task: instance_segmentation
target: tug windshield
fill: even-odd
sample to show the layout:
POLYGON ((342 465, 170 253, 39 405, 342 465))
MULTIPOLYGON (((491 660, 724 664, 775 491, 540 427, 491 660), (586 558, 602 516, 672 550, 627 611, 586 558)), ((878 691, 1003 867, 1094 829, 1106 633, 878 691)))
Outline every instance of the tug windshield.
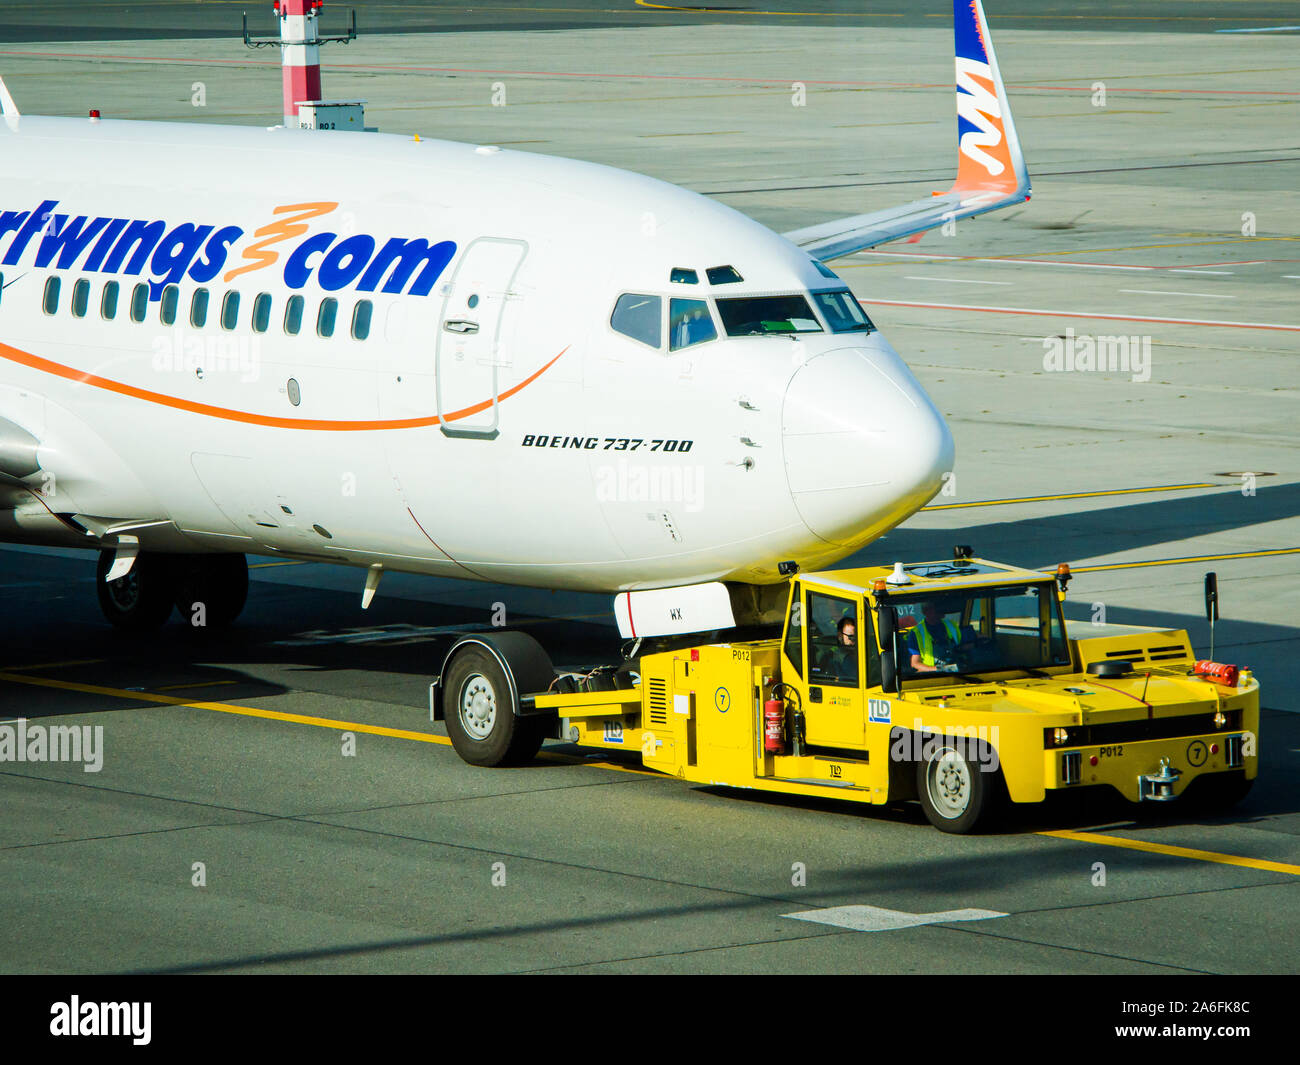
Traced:
POLYGON ((890 603, 898 609, 900 642, 903 649, 899 665, 904 675, 919 676, 938 673, 977 674, 1005 671, 1030 671, 1069 664, 1070 660, 1060 603, 1052 583, 910 593, 890 596, 890 603))

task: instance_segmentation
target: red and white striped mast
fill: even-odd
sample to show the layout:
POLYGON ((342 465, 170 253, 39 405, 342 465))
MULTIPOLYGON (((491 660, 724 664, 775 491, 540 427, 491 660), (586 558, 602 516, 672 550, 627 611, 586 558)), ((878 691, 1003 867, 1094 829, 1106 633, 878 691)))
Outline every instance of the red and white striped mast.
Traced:
POLYGON ((346 35, 323 37, 319 34, 318 15, 324 0, 274 0, 273 10, 280 22, 279 38, 251 38, 248 33, 246 12, 244 16, 244 42, 248 47, 280 46, 282 62, 283 104, 284 125, 293 129, 299 126, 299 108, 302 103, 321 101, 320 45, 327 43, 347 43, 356 38, 356 24, 355 9, 351 14, 351 25, 346 35))

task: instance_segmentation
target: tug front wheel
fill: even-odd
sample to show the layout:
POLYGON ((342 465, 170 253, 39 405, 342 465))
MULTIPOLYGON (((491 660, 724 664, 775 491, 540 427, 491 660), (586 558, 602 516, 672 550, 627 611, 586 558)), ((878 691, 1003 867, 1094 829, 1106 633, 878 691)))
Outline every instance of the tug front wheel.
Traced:
POLYGON ((917 763, 916 785, 919 801, 929 822, 940 831, 957 834, 969 833, 988 823, 996 811, 1000 794, 998 773, 977 762, 970 762, 956 744, 946 739, 917 763))
POLYGON ((537 753, 543 740, 544 721, 516 716, 513 708, 510 681, 498 661, 486 651, 470 645, 456 653, 449 666, 443 686, 444 717, 448 735, 457 754, 467 763, 480 766, 520 764, 529 760, 537 753))

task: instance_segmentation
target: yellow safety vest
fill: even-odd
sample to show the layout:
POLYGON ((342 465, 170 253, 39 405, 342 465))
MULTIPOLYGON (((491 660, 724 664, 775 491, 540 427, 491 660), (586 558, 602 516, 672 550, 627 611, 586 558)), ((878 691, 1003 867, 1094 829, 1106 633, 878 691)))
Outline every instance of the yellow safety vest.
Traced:
MULTIPOLYGON (((914 628, 917 636, 918 649, 923 665, 934 665, 933 640, 923 620, 919 618, 914 628)), ((956 626, 945 618, 943 623, 955 648, 960 642, 960 634, 956 626)))

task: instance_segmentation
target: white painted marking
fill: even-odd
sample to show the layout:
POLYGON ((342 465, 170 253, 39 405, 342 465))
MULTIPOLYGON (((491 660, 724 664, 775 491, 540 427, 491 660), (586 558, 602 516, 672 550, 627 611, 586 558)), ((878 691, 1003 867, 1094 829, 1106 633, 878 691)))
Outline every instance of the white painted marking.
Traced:
MULTIPOLYGON (((895 252, 863 251, 852 254, 859 256, 900 258, 924 261, 958 261, 1000 264, 1021 264, 1088 269, 1134 271, 1178 271, 1191 272, 1191 268, 1174 268, 1159 266, 1104 264, 1005 257, 974 257, 929 253, 923 254, 895 252)), ((1243 260, 1209 265, 1251 265, 1264 263, 1268 260, 1243 260)))
POLYGON ((1088 318, 1103 320, 1156 322, 1178 324, 1249 328, 1300 332, 1300 325, 1288 324, 1191 319, 1147 315, 1115 314, 1090 311, 1071 311, 1055 309, 1023 308, 983 305, 936 304, 913 301, 866 299, 858 299, 861 305, 915 307, 929 309, 946 309, 981 312, 1088 318))
POLYGON ((1282 275, 1283 278, 1288 279, 1296 279, 1300 280, 1300 275, 1282 275))
POLYGON ((983 920, 1008 916, 1002 912, 976 909, 966 909, 917 914, 865 905, 850 905, 786 914, 782 917, 824 924, 861 932, 879 932, 935 924, 983 920))
POLYGON ((1215 294, 1209 294, 1188 292, 1165 290, 1135 290, 1123 289, 1119 292, 1141 294, 1153 294, 1183 296, 1199 298, 1216 298, 1233 299, 1238 297, 1233 295, 1215 294))
POLYGON ((1257 33, 1280 32, 1293 31, 1300 30, 1300 26, 1277 26, 1279 27, 1257 28, 1229 29, 1220 29, 1213 31, 1217 33, 1257 33))
POLYGON ((1170 272, 1192 274, 1204 274, 1213 275, 1230 276, 1235 272, 1231 271, 1226 271, 1186 268, 1170 268, 1170 272))
POLYGON ((958 279, 905 275, 905 279, 920 281, 927 281, 951 283, 975 284, 988 285, 1011 285, 1013 282, 962 279, 958 279))

